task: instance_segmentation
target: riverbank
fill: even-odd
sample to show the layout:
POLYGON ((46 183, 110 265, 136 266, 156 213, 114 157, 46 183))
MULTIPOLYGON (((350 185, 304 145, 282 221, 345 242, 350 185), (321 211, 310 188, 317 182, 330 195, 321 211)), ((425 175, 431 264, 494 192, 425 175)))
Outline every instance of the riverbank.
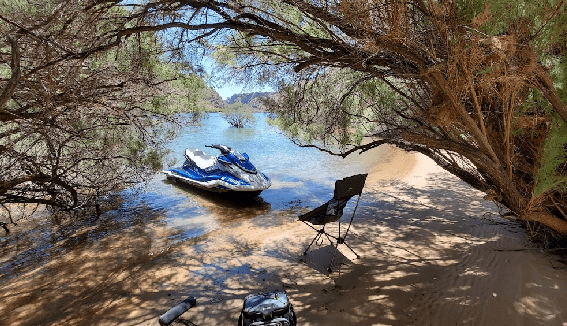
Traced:
POLYGON ((358 260, 345 246, 340 246, 342 265, 335 264, 333 274, 327 274, 326 267, 332 248, 325 244, 302 256, 302 251, 313 236, 313 230, 299 222, 293 221, 267 227, 255 221, 245 221, 238 227, 221 231, 206 247, 205 253, 189 267, 199 278, 186 278, 185 284, 196 282, 201 286, 187 285, 188 293, 201 295, 200 305, 186 313, 183 318, 198 325, 229 325, 237 319, 242 299, 248 293, 283 288, 287 291, 295 308, 300 325, 550 325, 566 325, 567 313, 563 306, 567 299, 567 272, 564 265, 552 257, 531 246, 523 230, 513 223, 500 218, 494 205, 482 199, 482 195, 436 166, 432 161, 423 156, 395 150, 388 160, 371 171, 357 214, 349 243, 362 256, 358 260))
MULTIPOLYGON (((238 216, 219 219, 220 227, 205 235, 186 241, 174 242, 175 234, 161 224, 134 224, 125 230, 67 252, 62 249, 75 245, 70 241, 57 243, 49 262, 39 268, 23 270, 19 276, 2 282, 0 325, 156 325, 159 316, 189 295, 197 297, 197 306, 182 315, 181 324, 206 326, 235 325, 245 296, 255 292, 285 289, 294 305, 300 326, 366 325, 567 325, 567 270, 561 260, 531 246, 525 232, 515 224, 499 217, 493 203, 482 200, 482 195, 446 172, 422 155, 390 149, 389 159, 371 169, 347 242, 362 257, 358 259, 342 245, 331 275, 325 270, 333 248, 326 243, 313 247, 306 257, 301 254, 314 235, 314 231, 294 218, 308 209, 300 204, 258 216, 238 216)), ((94 232, 94 227, 78 230, 71 240, 94 232)), ((349 218, 353 208, 349 203, 344 215, 349 218)))

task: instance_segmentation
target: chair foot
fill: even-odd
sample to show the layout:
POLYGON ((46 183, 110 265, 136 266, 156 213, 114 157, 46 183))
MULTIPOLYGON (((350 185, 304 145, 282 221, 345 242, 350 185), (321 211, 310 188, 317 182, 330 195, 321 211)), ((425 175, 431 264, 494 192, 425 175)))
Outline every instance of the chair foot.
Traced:
POLYGON ((327 270, 329 273, 332 273, 332 271, 331 267, 328 267, 327 270))
POLYGON ((307 255, 307 251, 304 251, 303 254, 305 257, 307 255))
POLYGON ((361 257, 361 256, 357 254, 356 257, 358 259, 362 258, 361 257))

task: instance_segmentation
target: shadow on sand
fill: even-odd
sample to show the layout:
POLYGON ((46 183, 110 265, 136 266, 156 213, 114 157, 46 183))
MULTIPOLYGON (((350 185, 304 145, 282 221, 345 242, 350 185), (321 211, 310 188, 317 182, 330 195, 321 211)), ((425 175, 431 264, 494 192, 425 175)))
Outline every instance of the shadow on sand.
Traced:
MULTIPOLYGON (((524 231, 514 224, 498 217, 494 206, 464 184, 444 174, 438 174, 425 186, 418 188, 401 183, 380 184, 370 187, 363 193, 348 243, 362 256, 359 260, 339 245, 336 272, 329 274, 326 270, 327 258, 333 249, 326 242, 301 255, 315 232, 296 220, 299 211, 308 208, 301 206, 275 211, 261 199, 250 205, 196 194, 204 207, 221 221, 222 227, 199 237, 184 241, 171 241, 172 230, 162 225, 154 210, 139 210, 121 225, 113 219, 81 226, 69 238, 43 243, 25 253, 27 267, 16 267, 22 256, 20 246, 30 246, 36 233, 29 233, 27 243, 2 240, 3 257, 18 257, 12 267, 12 260, 2 260, 0 325, 155 325, 159 316, 190 295, 197 297, 197 306, 182 315, 182 320, 198 325, 235 325, 245 296, 251 293, 281 289, 286 290, 295 308, 299 325, 511 325, 519 321, 526 325, 560 325, 567 317, 561 306, 567 301, 567 272, 531 254, 540 252, 527 246, 524 231), (531 260, 541 274, 512 277, 514 269, 531 260), (541 278, 561 273, 554 281, 555 287, 544 291, 528 284, 544 284, 541 278), (44 256, 49 256, 36 265, 31 260, 44 256), (64 245, 69 241, 76 241, 69 248, 64 245), (507 292, 497 292, 503 288, 512 289, 507 292)), ((350 217, 348 209, 347 205, 344 216, 350 217)))

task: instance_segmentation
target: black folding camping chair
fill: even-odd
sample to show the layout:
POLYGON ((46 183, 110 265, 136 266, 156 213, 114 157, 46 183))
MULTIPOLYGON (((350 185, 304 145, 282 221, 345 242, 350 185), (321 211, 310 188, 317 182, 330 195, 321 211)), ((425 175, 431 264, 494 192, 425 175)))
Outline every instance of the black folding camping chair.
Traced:
POLYGON ((331 273, 332 271, 331 267, 333 263, 339 244, 345 244, 359 259, 360 257, 345 241, 353 221, 363 188, 366 180, 367 174, 359 174, 335 181, 334 197, 324 204, 316 208, 311 211, 299 216, 299 220, 303 222, 317 232, 317 233, 309 245, 302 254, 306 255, 310 247, 321 239, 324 234, 326 237, 335 248, 331 261, 327 270, 331 273), (344 233, 341 233, 341 218, 343 214, 343 209, 351 198, 357 194, 356 204, 348 225, 344 233), (338 235, 336 236, 328 233, 325 229, 326 224, 338 221, 338 235), (321 226, 318 230, 314 225, 321 226))

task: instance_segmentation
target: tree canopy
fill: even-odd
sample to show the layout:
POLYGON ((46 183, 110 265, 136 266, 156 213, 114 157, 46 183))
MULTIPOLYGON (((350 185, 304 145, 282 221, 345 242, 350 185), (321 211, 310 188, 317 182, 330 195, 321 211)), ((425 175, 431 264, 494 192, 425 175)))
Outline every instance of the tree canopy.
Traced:
POLYGON ((200 111, 199 93, 205 88, 203 80, 179 64, 168 64, 162 59, 168 51, 153 33, 140 33, 124 39, 116 38, 116 32, 131 25, 131 11, 113 4, 90 1, 8 1, 2 0, 0 14, 0 93, 0 212, 14 223, 13 214, 24 210, 14 205, 43 204, 64 209, 71 209, 91 204, 99 196, 139 181, 162 167, 161 160, 165 151, 164 142, 175 129, 174 113, 184 111, 200 111))
MULTIPOLYGON (((398 1, 376 0, 213 0, 155 1, 147 0, 142 2, 100 1, 81 1, 83 18, 119 11, 101 27, 89 33, 94 43, 53 46, 53 56, 30 71, 46 71, 62 58, 84 59, 95 52, 131 42, 132 36, 144 32, 157 33, 160 41, 173 51, 181 63, 212 52, 221 68, 232 73, 231 77, 275 84, 281 91, 279 99, 270 105, 279 116, 279 123, 300 141, 329 150, 336 144, 341 146, 340 156, 386 144, 426 154, 444 168, 482 191, 524 221, 534 221, 567 235, 567 177, 565 173, 565 124, 567 120, 566 69, 567 5, 561 0, 494 1, 462 0, 406 0, 398 1), (372 137, 372 141, 361 144, 363 137, 372 137)), ((19 75, 17 64, 13 64, 10 78, 2 89, 9 95, 19 75)), ((13 36, 4 32, 14 62, 18 57, 13 36)))
POLYGON ((343 146, 342 155, 387 143, 425 154, 444 168, 487 194, 522 219, 541 223, 567 235, 565 178, 557 168, 551 168, 547 174, 553 181, 544 181, 542 168, 564 160, 565 150, 561 143, 567 114, 565 95, 565 5, 563 1, 523 1, 516 3, 505 2, 408 0, 404 1, 365 0, 335 1, 288 0, 280 1, 221 1, 178 1, 145 2, 142 11, 159 18, 157 29, 175 27, 178 31, 177 42, 196 41, 215 51, 215 56, 224 68, 231 68, 239 78, 250 78, 277 83, 282 91, 282 98, 271 106, 280 116, 280 124, 294 136, 307 136, 307 141, 322 141, 323 146, 337 143, 343 146), (359 141, 365 136, 372 136, 374 140, 362 146, 359 141), (554 155, 546 156, 552 146, 554 155), (543 183, 548 186, 536 188, 543 183))

